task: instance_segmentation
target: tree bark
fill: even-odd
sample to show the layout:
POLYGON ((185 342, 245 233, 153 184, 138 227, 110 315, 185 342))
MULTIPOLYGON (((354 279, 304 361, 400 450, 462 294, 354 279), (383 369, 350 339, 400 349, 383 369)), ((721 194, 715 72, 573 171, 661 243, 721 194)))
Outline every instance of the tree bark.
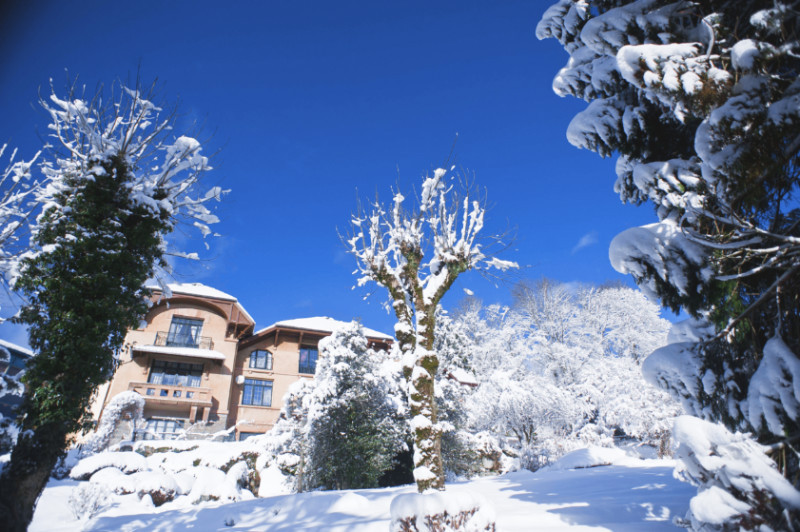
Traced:
POLYGON ((27 435, 21 433, 12 453, 12 458, 8 463, 0 478, 0 513, 3 529, 9 532, 25 532, 32 519, 37 500, 48 481, 51 471, 61 456, 66 445, 67 434, 59 426, 45 425, 27 435))

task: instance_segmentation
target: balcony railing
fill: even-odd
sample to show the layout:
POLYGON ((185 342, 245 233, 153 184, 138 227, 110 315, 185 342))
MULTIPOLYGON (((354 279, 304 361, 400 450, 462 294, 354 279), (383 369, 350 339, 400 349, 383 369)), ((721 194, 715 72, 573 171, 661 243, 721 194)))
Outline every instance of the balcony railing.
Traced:
POLYGON ((144 397, 146 401, 151 401, 159 403, 180 404, 203 406, 211 406, 211 388, 190 387, 175 385, 169 385, 140 382, 129 382, 129 390, 137 392, 144 397))
POLYGON ((156 335, 154 345, 159 346, 184 347, 213 350, 214 346, 213 340, 209 337, 199 336, 200 337, 195 337, 188 335, 173 334, 163 331, 159 331, 156 335))

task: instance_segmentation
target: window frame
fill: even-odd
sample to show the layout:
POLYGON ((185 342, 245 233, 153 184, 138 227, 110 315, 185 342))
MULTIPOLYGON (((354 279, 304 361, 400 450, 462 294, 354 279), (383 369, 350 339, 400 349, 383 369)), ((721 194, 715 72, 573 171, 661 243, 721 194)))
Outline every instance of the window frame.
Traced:
POLYGON ((272 407, 274 381, 270 380, 245 378, 242 389, 241 402, 239 403, 243 406, 258 407, 272 407), (256 402, 257 393, 258 391, 259 402, 256 402))
POLYGON ((156 385, 190 387, 196 388, 201 386, 205 365, 171 361, 162 359, 153 359, 151 363, 147 379, 147 383, 156 385), (168 370, 177 370, 169 374, 168 370))
POLYGON ((274 363, 274 356, 271 351, 264 349, 256 349, 249 353, 249 362, 248 367, 251 369, 273 371, 274 363), (260 359, 262 359, 262 353, 263 355, 263 367, 259 366, 260 359))
POLYGON ((199 347, 200 339, 204 321, 202 318, 192 318, 184 316, 173 315, 169 327, 165 344, 168 346, 187 347, 199 347), (189 341, 193 342, 190 345, 189 341))
POLYGON ((298 367, 298 373, 311 375, 315 374, 317 362, 319 357, 319 351, 317 346, 301 346, 299 350, 298 367), (309 369, 312 371, 303 371, 309 369), (311 356, 313 352, 313 357, 311 356))

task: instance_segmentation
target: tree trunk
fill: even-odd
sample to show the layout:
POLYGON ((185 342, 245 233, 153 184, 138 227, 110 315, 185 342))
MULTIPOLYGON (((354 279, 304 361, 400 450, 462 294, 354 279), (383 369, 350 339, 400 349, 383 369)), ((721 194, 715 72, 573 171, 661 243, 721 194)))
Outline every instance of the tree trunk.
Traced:
POLYGON ((25 532, 32 518, 37 499, 47 483, 52 470, 61 456, 66 445, 66 435, 60 426, 44 425, 29 435, 21 434, 12 452, 12 456, 0 478, 0 513, 3 529, 9 532, 25 532))
POLYGON ((417 325, 418 333, 416 353, 416 362, 409 379, 410 393, 410 412, 415 433, 414 444, 414 474, 419 493, 431 490, 445 490, 444 470, 441 452, 441 432, 438 427, 438 416, 435 395, 435 378, 438 371, 439 361, 436 353, 433 349, 434 344, 435 304, 432 308, 424 307, 417 325))

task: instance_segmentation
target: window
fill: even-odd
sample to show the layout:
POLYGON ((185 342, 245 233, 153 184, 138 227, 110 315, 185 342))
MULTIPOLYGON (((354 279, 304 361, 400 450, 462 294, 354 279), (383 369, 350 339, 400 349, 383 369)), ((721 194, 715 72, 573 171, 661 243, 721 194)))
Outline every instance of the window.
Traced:
POLYGON ((314 347, 304 347, 300 349, 299 358, 299 366, 298 373, 314 374, 315 372, 318 355, 318 350, 314 347))
POLYGON ((244 441, 249 438, 251 437, 263 435, 265 433, 257 432, 240 432, 239 435, 239 441, 244 441))
POLYGON ((175 439, 183 428, 184 423, 183 420, 169 419, 158 419, 152 418, 148 419, 143 430, 138 430, 140 437, 139 439, 149 440, 158 439, 175 439))
POLYGON ((273 370, 273 356, 271 352, 264 350, 257 350, 250 353, 249 368, 260 369, 273 370))
POLYGON ((242 398, 242 405, 265 406, 271 406, 273 381, 250 379, 245 379, 242 398))
POLYGON ((203 320, 199 319, 195 319, 173 316, 169 330, 166 345, 168 346, 191 347, 197 347, 199 343, 203 320))
MULTIPOLYGON (((163 361, 164 360, 155 360, 152 364, 150 373, 148 379, 148 383, 177 386, 200 387, 203 368, 203 364, 193 364, 163 361)), ((161 391, 166 393, 166 390, 161 391)))

